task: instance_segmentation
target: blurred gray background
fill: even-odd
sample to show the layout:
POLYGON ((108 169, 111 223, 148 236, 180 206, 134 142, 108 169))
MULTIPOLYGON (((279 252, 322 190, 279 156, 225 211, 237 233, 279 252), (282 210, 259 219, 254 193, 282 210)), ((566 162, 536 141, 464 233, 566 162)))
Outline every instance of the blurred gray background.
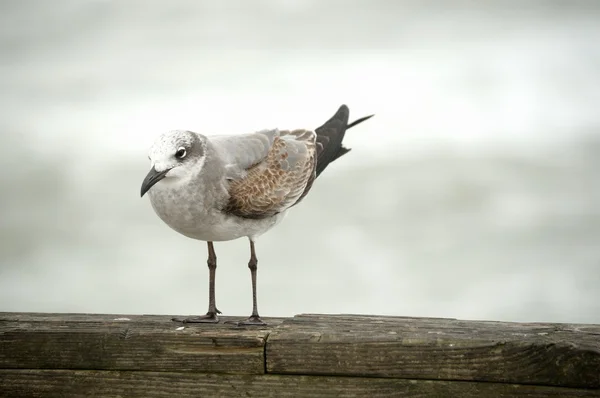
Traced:
MULTIPOLYGON (((317 128, 343 103, 349 104, 353 118, 373 113, 377 116, 348 133, 346 143, 354 150, 328 168, 305 199, 280 226, 258 240, 260 313, 264 316, 291 316, 298 313, 359 313, 524 321, 600 322, 600 1, 381 1, 367 0, 207 1, 3 0, 0 5, 0 311, 203 314, 207 306, 206 244, 178 235, 161 222, 138 190, 149 167, 146 152, 157 135, 169 129, 187 129, 203 133, 242 133, 267 128, 317 128)), ((227 315, 247 316, 252 310, 247 240, 218 243, 217 306, 227 315)))

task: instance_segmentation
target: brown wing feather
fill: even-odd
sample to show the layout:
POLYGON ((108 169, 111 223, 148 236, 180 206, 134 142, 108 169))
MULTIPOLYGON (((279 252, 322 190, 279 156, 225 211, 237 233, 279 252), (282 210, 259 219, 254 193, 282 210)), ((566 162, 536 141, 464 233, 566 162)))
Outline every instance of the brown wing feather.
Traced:
POLYGON ((294 130, 292 131, 281 131, 279 136, 275 138, 266 158, 261 162, 247 169, 247 173, 244 178, 231 181, 229 187, 230 198, 225 211, 240 217, 258 219, 272 216, 285 210, 294 204, 300 197, 304 191, 309 180, 314 179, 315 169, 315 133, 307 130, 294 130))

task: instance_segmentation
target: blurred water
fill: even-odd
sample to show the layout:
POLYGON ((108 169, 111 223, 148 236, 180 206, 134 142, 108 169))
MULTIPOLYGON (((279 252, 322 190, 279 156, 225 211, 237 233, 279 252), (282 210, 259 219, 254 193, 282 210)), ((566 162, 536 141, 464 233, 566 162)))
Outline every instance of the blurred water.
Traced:
MULTIPOLYGON (((279 227, 258 240, 260 313, 288 317, 299 312, 362 313, 532 321, 600 322, 600 115, 600 5, 593 1, 536 2, 334 1, 191 2, 193 1, 5 1, 0 4, 0 185, 0 311, 73 311, 127 313, 204 313, 207 303, 206 245, 175 234, 155 216, 146 198, 139 200, 139 187, 148 167, 146 152, 153 139, 164 130, 183 128, 205 133, 245 132, 270 127, 317 127, 342 103, 348 103, 355 118, 374 112, 378 116, 350 132, 346 142, 354 151, 327 169, 308 196, 279 227)), ((248 315, 251 301, 246 240, 216 244, 218 258, 217 295, 218 307, 228 315, 248 315)))

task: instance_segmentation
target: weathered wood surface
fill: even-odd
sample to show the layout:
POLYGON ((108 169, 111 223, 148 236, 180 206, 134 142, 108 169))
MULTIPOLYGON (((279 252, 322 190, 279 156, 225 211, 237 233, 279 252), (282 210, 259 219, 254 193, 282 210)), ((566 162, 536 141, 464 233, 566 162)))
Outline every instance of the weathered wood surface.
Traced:
MULTIPOLYGON (((167 370, 227 373, 263 374, 265 365, 264 348, 270 328, 240 328, 228 324, 208 325, 180 328, 181 324, 174 323, 166 316, 59 314, 28 314, 0 313, 0 368, 57 369, 126 370, 162 371, 167 370)), ((267 319, 273 325, 277 325, 281 320, 267 319)))
POLYGON ((267 369, 268 373, 339 375, 409 378, 440 380, 479 381, 600 388, 600 325, 543 324, 467 321, 448 319, 365 316, 301 315, 285 321, 269 335, 267 347, 267 369))
POLYGON ((184 325, 171 322, 169 316, 0 313, 0 396, 234 396, 397 396, 420 397, 440 396, 465 397, 493 396, 506 397, 521 396, 600 397, 600 325, 540 324, 464 321, 448 319, 336 315, 304 315, 283 319, 269 319, 266 327, 240 327, 228 323, 184 325))
POLYGON ((464 398, 497 397, 505 398, 522 397, 540 398, 547 397, 565 398, 600 397, 597 390, 491 383, 437 381, 379 378, 273 375, 237 375, 197 373, 110 371, 58 370, 0 370, 0 389, 3 397, 180 397, 368 397, 377 398, 398 397, 421 398, 441 397, 464 398))

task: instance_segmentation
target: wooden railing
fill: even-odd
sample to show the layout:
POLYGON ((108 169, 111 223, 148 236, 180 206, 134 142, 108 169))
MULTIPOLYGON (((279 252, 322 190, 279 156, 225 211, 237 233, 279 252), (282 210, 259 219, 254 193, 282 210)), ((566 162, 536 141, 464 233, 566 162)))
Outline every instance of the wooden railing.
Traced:
POLYGON ((600 397, 600 325, 582 324, 513 323, 444 319, 342 315, 299 315, 292 318, 265 318, 266 327, 241 327, 228 323, 232 318, 223 318, 220 324, 184 324, 171 322, 170 316, 67 314, 0 313, 0 397, 158 397, 211 397, 215 396, 258 397, 366 396, 371 397, 600 397))

